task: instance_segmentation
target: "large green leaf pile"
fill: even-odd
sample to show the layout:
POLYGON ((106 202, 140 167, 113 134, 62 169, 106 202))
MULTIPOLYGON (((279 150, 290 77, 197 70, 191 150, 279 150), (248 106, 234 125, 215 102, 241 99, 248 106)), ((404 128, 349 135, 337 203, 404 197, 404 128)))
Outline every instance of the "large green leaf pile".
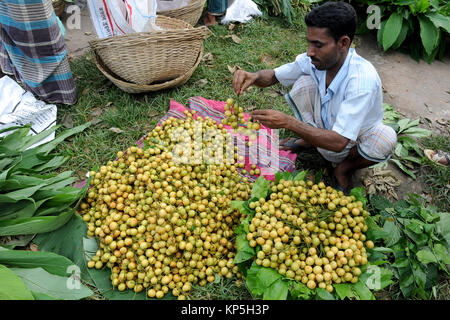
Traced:
POLYGON ((87 187, 81 189, 70 186, 77 180, 69 170, 58 174, 51 173, 58 169, 68 158, 51 153, 58 144, 71 135, 81 132, 91 124, 87 123, 64 132, 51 141, 37 146, 36 144, 54 132, 58 127, 54 127, 34 136, 29 134, 30 126, 11 127, 0 132, 10 134, 0 138, 0 235, 4 246, 0 246, 0 299, 28 300, 39 299, 63 299, 74 300, 90 297, 94 293, 79 280, 79 267, 68 257, 52 252, 20 250, 12 250, 17 246, 26 246, 36 234, 41 235, 59 229, 59 235, 53 239, 67 252, 72 251, 70 256, 77 254, 69 236, 71 229, 63 226, 70 220, 75 218, 75 209, 79 201, 83 197, 87 187))
POLYGON ((0 131, 2 133, 15 130, 5 137, 0 138, 0 236, 26 235, 47 232, 57 229, 66 223, 74 213, 74 205, 83 195, 85 190, 70 186, 77 180, 71 171, 62 172, 58 174, 50 173, 58 168, 66 161, 68 157, 50 153, 58 144, 68 137, 84 130, 90 124, 88 123, 66 131, 51 141, 33 148, 31 147, 55 131, 58 127, 54 127, 34 136, 29 134, 30 126, 18 127, 13 127, 0 131))
MULTIPOLYGON (((446 39, 450 33, 450 8, 448 0, 357 0, 357 2, 367 5, 375 5, 380 9, 375 14, 381 14, 379 27, 377 31, 378 42, 385 52, 390 49, 398 50, 402 47, 407 48, 410 54, 414 59, 419 60, 421 57, 429 63, 430 63, 436 58, 442 59, 445 51, 446 39)), ((359 31, 368 31, 367 21, 374 18, 371 14, 363 22, 359 31)))
POLYGON ((448 267, 450 263, 449 249, 450 241, 450 216, 448 212, 439 212, 436 207, 425 205, 424 200, 417 195, 411 194, 408 199, 393 203, 381 196, 375 195, 371 197, 371 204, 377 214, 374 218, 375 225, 367 237, 377 242, 378 246, 372 252, 372 256, 376 256, 378 260, 389 261, 388 267, 394 274, 401 292, 405 298, 412 298, 429 299, 436 295, 437 286, 442 277, 447 279, 450 274, 448 267))

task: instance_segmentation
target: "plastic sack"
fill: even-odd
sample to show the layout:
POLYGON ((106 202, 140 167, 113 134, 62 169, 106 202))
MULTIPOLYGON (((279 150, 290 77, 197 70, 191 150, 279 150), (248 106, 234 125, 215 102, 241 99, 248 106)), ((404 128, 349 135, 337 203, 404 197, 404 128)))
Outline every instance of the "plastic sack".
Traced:
POLYGON ((156 0, 88 0, 88 6, 92 22, 99 38, 104 38, 132 33, 156 30, 162 30, 155 24, 156 18, 157 3, 156 0))
POLYGON ((227 24, 231 22, 236 22, 245 23, 251 20, 253 16, 261 16, 262 13, 254 2, 250 0, 235 0, 228 8, 224 17, 221 21, 222 24, 227 24))
POLYGON ((191 3, 192 0, 157 0, 157 12, 161 12, 166 11, 177 9, 184 7, 191 3))
MULTIPOLYGON (((0 80, 0 105, 0 130, 15 126, 22 126, 26 124, 31 124, 31 129, 29 134, 35 135, 43 131, 52 126, 56 123, 57 113, 57 106, 53 104, 47 104, 44 102, 36 99, 32 93, 23 89, 16 81, 5 75, 0 80)), ((53 140, 55 136, 55 131, 52 134, 38 142, 28 148, 32 148, 49 141, 53 140)), ((1 138, 13 132, 8 130, 8 132, 0 133, 1 138)))

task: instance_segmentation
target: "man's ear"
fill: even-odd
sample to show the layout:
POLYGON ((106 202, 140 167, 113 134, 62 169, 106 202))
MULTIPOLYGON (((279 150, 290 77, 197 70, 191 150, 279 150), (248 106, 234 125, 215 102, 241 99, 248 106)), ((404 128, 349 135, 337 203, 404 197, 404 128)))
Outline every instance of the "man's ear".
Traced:
POLYGON ((338 42, 339 48, 344 49, 342 50, 347 50, 349 49, 351 45, 351 41, 349 37, 346 35, 345 35, 341 37, 338 42))

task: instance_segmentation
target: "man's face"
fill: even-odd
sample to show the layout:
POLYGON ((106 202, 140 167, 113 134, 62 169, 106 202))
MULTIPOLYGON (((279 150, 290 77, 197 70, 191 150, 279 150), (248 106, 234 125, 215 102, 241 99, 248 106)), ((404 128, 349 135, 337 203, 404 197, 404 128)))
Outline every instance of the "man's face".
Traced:
POLYGON ((309 44, 307 54, 311 59, 313 65, 319 70, 325 70, 329 69, 338 63, 342 55, 342 51, 339 45, 339 41, 336 43, 333 37, 329 35, 326 28, 308 27, 307 30, 307 40, 309 44))

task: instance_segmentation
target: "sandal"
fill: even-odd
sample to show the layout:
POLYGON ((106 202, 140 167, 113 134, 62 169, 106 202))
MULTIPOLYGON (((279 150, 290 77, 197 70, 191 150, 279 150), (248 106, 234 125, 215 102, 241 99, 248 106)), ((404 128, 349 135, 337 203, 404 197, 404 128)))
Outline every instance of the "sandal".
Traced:
POLYGON ((286 143, 279 145, 282 146, 290 149, 288 150, 294 153, 298 153, 305 150, 310 149, 294 143, 299 139, 297 138, 292 138, 285 142, 286 143))
POLYGON ((424 153, 429 160, 435 163, 440 166, 447 166, 450 162, 450 155, 440 150, 435 151, 430 149, 426 149, 425 148, 424 153))

